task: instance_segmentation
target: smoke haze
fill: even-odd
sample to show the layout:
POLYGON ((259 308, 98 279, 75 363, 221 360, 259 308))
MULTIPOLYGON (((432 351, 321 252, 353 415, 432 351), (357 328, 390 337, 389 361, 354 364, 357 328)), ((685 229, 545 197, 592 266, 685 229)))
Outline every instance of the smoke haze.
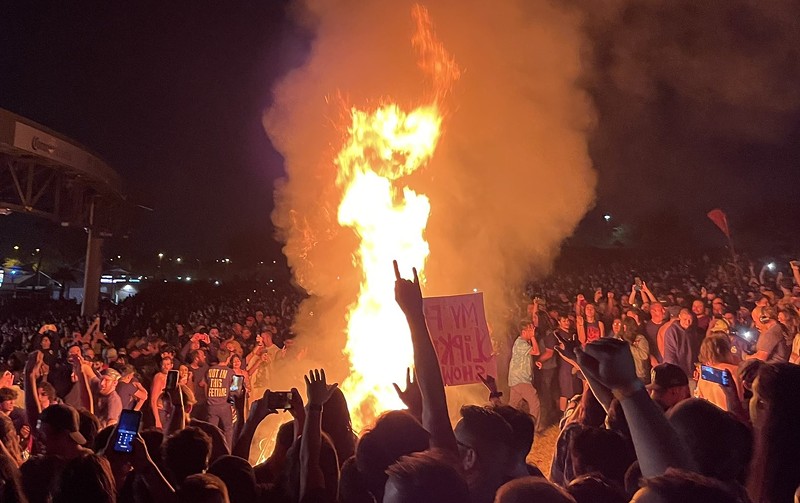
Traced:
MULTIPOLYGON (((407 179, 410 188, 431 198, 431 215, 425 235, 431 250, 426 269, 425 295, 457 294, 479 289, 485 293, 487 315, 502 346, 508 336, 503 323, 526 278, 548 270, 564 239, 570 235, 593 201, 596 176, 588 156, 587 135, 594 117, 587 97, 579 87, 582 42, 580 13, 556 8, 546 1, 497 2, 441 0, 426 3, 436 34, 463 72, 444 104, 443 136, 430 164, 407 179)), ((361 277, 352 260, 358 241, 352 230, 339 227, 336 212, 342 193, 335 185, 336 168, 332 160, 341 145, 348 106, 371 109, 389 98, 408 110, 426 102, 432 89, 417 66, 410 40, 414 30, 411 1, 310 1, 297 6, 297 13, 315 34, 307 62, 274 86, 274 103, 264 116, 265 130, 285 161, 287 177, 276 189, 276 208, 272 217, 297 282, 312 295, 302 306, 295 327, 301 344, 308 344, 311 354, 332 369, 334 359, 342 363, 333 373, 341 378, 346 370, 342 354, 347 307, 356 300, 361 277)))
POLYGON ((613 213, 618 221, 638 225, 651 245, 683 247, 699 242, 708 244, 708 235, 724 240, 703 214, 716 206, 728 210, 735 236, 743 243, 747 230, 750 243, 763 243, 766 235, 796 235, 791 221, 799 216, 795 207, 773 211, 775 199, 781 200, 780 185, 793 178, 800 160, 800 56, 800 3, 793 0, 733 0, 722 2, 683 0, 636 1, 632 0, 574 0, 584 13, 587 52, 584 80, 597 110, 598 122, 590 141, 590 153, 600 176, 598 192, 604 210, 613 213), (779 218, 787 228, 769 230, 779 218), (680 228, 665 228, 677 222, 680 228))

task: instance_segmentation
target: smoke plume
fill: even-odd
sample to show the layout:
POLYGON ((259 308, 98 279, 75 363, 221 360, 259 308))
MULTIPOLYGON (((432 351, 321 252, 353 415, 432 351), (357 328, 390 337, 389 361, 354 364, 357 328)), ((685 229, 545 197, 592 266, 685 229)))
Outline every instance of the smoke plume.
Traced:
MULTIPOLYGON (((582 35, 580 13, 555 7, 548 1, 435 0, 425 3, 437 35, 463 72, 445 101, 444 135, 431 162, 408 180, 412 189, 431 198, 431 215, 425 235, 432 250, 426 268, 426 295, 458 294, 478 289, 485 293, 487 315, 502 346, 510 335, 503 324, 512 305, 522 299, 516 293, 530 275, 547 271, 561 246, 593 202, 596 179, 588 154, 587 139, 593 116, 589 100, 580 88, 582 35)), ((341 146, 348 107, 373 108, 389 98, 407 109, 424 104, 431 87, 418 67, 411 42, 414 26, 410 15, 413 3, 405 0, 377 1, 310 0, 297 6, 297 14, 315 34, 305 65, 292 71, 274 87, 274 103, 264 116, 264 126, 273 144, 284 157, 287 176, 277 188, 273 219, 296 281, 312 295, 302 306, 294 328, 303 344, 339 378, 347 371, 341 352, 344 343, 347 307, 356 300, 360 276, 352 261, 358 238, 337 223, 337 207, 342 194, 335 184, 334 155, 341 146)))

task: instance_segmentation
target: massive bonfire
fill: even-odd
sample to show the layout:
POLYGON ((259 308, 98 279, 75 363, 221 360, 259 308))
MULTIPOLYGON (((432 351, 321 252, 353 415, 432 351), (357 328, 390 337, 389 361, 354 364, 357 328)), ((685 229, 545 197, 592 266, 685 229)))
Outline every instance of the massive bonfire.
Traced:
POLYGON ((334 160, 338 172, 336 182, 343 194, 338 210, 338 224, 353 229, 360 241, 353 262, 363 272, 358 299, 349 309, 345 352, 350 361, 351 371, 342 388, 351 407, 354 431, 359 431, 383 411, 403 407, 390 383, 400 380, 413 361, 412 347, 404 317, 394 301, 394 275, 391 264, 394 259, 407 268, 416 267, 424 283, 424 266, 430 250, 424 234, 430 212, 430 199, 406 186, 407 177, 428 163, 435 151, 442 133, 443 101, 460 72, 452 57, 434 35, 429 15, 425 8, 417 5, 411 10, 416 28, 411 44, 418 54, 418 66, 430 81, 431 92, 421 105, 406 112, 397 103, 385 102, 374 109, 364 110, 351 107, 343 145, 334 160))

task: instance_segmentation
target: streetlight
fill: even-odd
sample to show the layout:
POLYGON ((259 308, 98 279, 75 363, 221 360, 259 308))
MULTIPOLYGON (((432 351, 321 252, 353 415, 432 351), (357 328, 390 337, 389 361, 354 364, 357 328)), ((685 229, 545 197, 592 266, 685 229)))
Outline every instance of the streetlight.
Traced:
POLYGON ((14 245, 13 248, 15 251, 18 251, 20 247, 18 246, 20 245, 14 245))
POLYGON ((603 217, 606 222, 610 222, 612 218, 610 214, 605 214, 603 217))
POLYGON ((181 263, 182 262, 182 258, 181 257, 177 257, 176 260, 177 263, 181 263))

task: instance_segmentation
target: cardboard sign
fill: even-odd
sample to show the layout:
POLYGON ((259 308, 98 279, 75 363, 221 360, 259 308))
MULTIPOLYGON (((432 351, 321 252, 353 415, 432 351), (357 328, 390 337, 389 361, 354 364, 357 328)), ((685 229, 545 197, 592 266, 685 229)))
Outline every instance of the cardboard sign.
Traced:
POLYGON ((482 293, 442 297, 430 297, 424 299, 424 310, 429 331, 435 347, 445 386, 451 386, 481 382, 477 374, 497 376, 496 361, 492 346, 485 315, 482 293))

